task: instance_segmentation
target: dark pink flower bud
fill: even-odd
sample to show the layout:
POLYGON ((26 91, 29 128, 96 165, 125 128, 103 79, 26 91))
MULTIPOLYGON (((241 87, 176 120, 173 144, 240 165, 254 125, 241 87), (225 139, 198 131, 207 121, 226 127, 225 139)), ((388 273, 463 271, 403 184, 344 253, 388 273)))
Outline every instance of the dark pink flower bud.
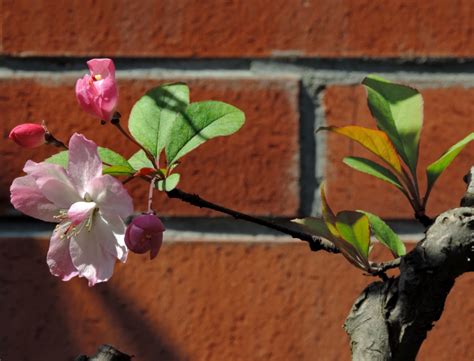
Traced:
POLYGON ((115 67, 112 59, 103 58, 101 59, 92 59, 87 62, 90 72, 76 82, 76 97, 81 107, 88 113, 102 120, 107 121, 111 120, 116 108, 118 100, 118 91, 115 76, 115 67))
POLYGON ((156 257, 162 244, 163 236, 165 229, 162 223, 158 217, 152 214, 142 214, 142 215, 135 217, 128 226, 125 233, 125 242, 130 251, 140 254, 150 251, 150 260, 156 257))
POLYGON ((42 125, 31 123, 26 123, 17 126, 10 131, 9 138, 19 145, 26 148, 34 148, 39 146, 45 143, 45 136, 46 130, 42 125))

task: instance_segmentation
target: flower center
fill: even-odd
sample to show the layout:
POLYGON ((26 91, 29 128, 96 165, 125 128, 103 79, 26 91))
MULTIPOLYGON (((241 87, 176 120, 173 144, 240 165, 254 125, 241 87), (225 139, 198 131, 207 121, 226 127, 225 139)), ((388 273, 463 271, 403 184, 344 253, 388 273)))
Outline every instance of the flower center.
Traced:
POLYGON ((67 210, 60 210, 58 215, 54 217, 59 223, 56 227, 56 231, 61 234, 61 239, 68 239, 79 234, 84 228, 89 232, 91 231, 93 223, 94 217, 97 213, 98 209, 96 203, 91 201, 90 197, 87 193, 84 198, 85 202, 76 202, 67 210))

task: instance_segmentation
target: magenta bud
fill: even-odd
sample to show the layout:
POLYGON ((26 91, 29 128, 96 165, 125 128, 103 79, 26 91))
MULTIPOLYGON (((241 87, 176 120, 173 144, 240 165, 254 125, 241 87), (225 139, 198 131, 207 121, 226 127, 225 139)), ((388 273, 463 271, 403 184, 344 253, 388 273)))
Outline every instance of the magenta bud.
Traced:
POLYGON ((89 114, 105 121, 111 120, 115 112, 118 100, 118 91, 115 76, 115 67, 113 61, 107 58, 92 59, 87 62, 89 68, 90 74, 86 74, 83 78, 77 80, 75 90, 77 99, 80 106, 89 114))
POLYGON ((31 123, 26 123, 17 126, 10 131, 9 138, 19 145, 26 148, 34 148, 39 146, 45 143, 45 136, 46 130, 42 125, 31 123))
POLYGON ((134 218, 127 228, 125 234, 125 242, 130 251, 140 254, 150 251, 150 260, 156 257, 161 247, 163 238, 163 233, 165 229, 161 221, 156 215, 150 214, 143 214, 134 218))

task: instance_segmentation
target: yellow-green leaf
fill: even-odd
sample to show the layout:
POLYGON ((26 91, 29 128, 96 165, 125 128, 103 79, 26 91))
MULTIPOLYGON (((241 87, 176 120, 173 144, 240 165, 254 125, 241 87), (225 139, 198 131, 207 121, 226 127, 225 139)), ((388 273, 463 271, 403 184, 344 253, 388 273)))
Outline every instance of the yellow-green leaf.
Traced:
POLYGON ((318 130, 327 130, 344 136, 360 144, 384 161, 393 169, 397 172, 401 174, 401 163, 393 145, 387 136, 383 131, 371 129, 359 126, 349 125, 351 126, 337 127, 332 126, 319 128, 318 130))
POLYGON ((464 148, 467 144, 474 140, 474 132, 463 139, 448 149, 439 159, 428 166, 426 170, 428 186, 427 194, 429 194, 430 189, 431 189, 438 178, 442 173, 452 162, 457 156, 464 148))
POLYGON ((326 223, 327 227, 332 235, 336 237, 340 236, 339 235, 335 225, 336 218, 327 201, 326 195, 325 192, 325 187, 324 183, 320 185, 321 202, 322 212, 323 218, 326 223))
POLYGON ((370 233, 368 217, 364 214, 354 211, 340 211, 336 217, 336 227, 342 238, 353 246, 357 251, 359 260, 365 267, 369 268, 368 257, 370 242, 370 233))
POLYGON ((312 217, 306 217, 308 218, 297 219, 293 219, 292 222, 302 225, 306 229, 312 234, 318 236, 322 237, 328 240, 332 240, 333 237, 327 226, 326 222, 322 218, 312 217))

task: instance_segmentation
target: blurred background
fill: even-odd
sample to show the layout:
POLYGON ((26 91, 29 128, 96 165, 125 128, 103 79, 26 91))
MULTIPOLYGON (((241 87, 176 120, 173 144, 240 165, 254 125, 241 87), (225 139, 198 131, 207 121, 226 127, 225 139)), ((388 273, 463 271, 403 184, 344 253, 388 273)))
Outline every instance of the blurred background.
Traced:
MULTIPOLYGON (((117 265, 112 281, 89 288, 83 278, 64 283, 49 274, 45 259, 52 226, 16 214, 9 202, 9 187, 27 159, 40 161, 58 150, 47 146, 29 151, 19 148, 6 138, 15 124, 44 121, 58 138, 66 141, 73 132, 80 132, 101 145, 130 155, 137 151, 110 126, 102 125, 79 108, 74 93, 75 80, 87 72, 86 61, 93 57, 111 57, 115 61, 120 89, 119 109, 125 123, 132 105, 147 89, 171 81, 185 81, 191 88, 191 101, 214 99, 231 103, 246 112, 247 124, 235 135, 210 141, 182 160, 180 188, 230 208, 281 221, 320 213, 319 186, 325 180, 332 209, 364 209, 386 218, 409 244, 421 239, 423 229, 413 220, 410 207, 393 187, 347 168, 341 161, 344 156, 368 156, 358 146, 338 136, 315 135, 313 130, 322 125, 358 124, 374 128, 360 81, 371 72, 419 88, 424 95, 425 111, 420 171, 473 129, 474 100, 474 4, 471 0, 405 1, 341 0, 201 0, 146 0, 138 1, 114 0, 2 0, 1 5, 0 52, 0 104, 2 123, 0 200, 0 360, 71 360, 80 353, 93 354, 100 344, 109 343, 140 360, 350 360, 349 344, 342 325, 356 297, 372 279, 352 267, 340 256, 311 252, 306 244, 258 226, 234 220, 157 195, 154 205, 167 227, 164 246, 155 261, 132 253, 126 265, 117 265)), ((462 276, 448 299, 445 313, 421 349, 419 360, 473 360, 474 315, 473 275, 462 276)), ((474 163, 474 144, 470 144, 438 181, 427 208, 430 217, 458 205, 465 188, 462 177, 474 163)), ((146 209, 145 188, 132 182, 129 186, 138 211, 146 209)), ((377 249, 376 257, 389 257, 377 249)))

